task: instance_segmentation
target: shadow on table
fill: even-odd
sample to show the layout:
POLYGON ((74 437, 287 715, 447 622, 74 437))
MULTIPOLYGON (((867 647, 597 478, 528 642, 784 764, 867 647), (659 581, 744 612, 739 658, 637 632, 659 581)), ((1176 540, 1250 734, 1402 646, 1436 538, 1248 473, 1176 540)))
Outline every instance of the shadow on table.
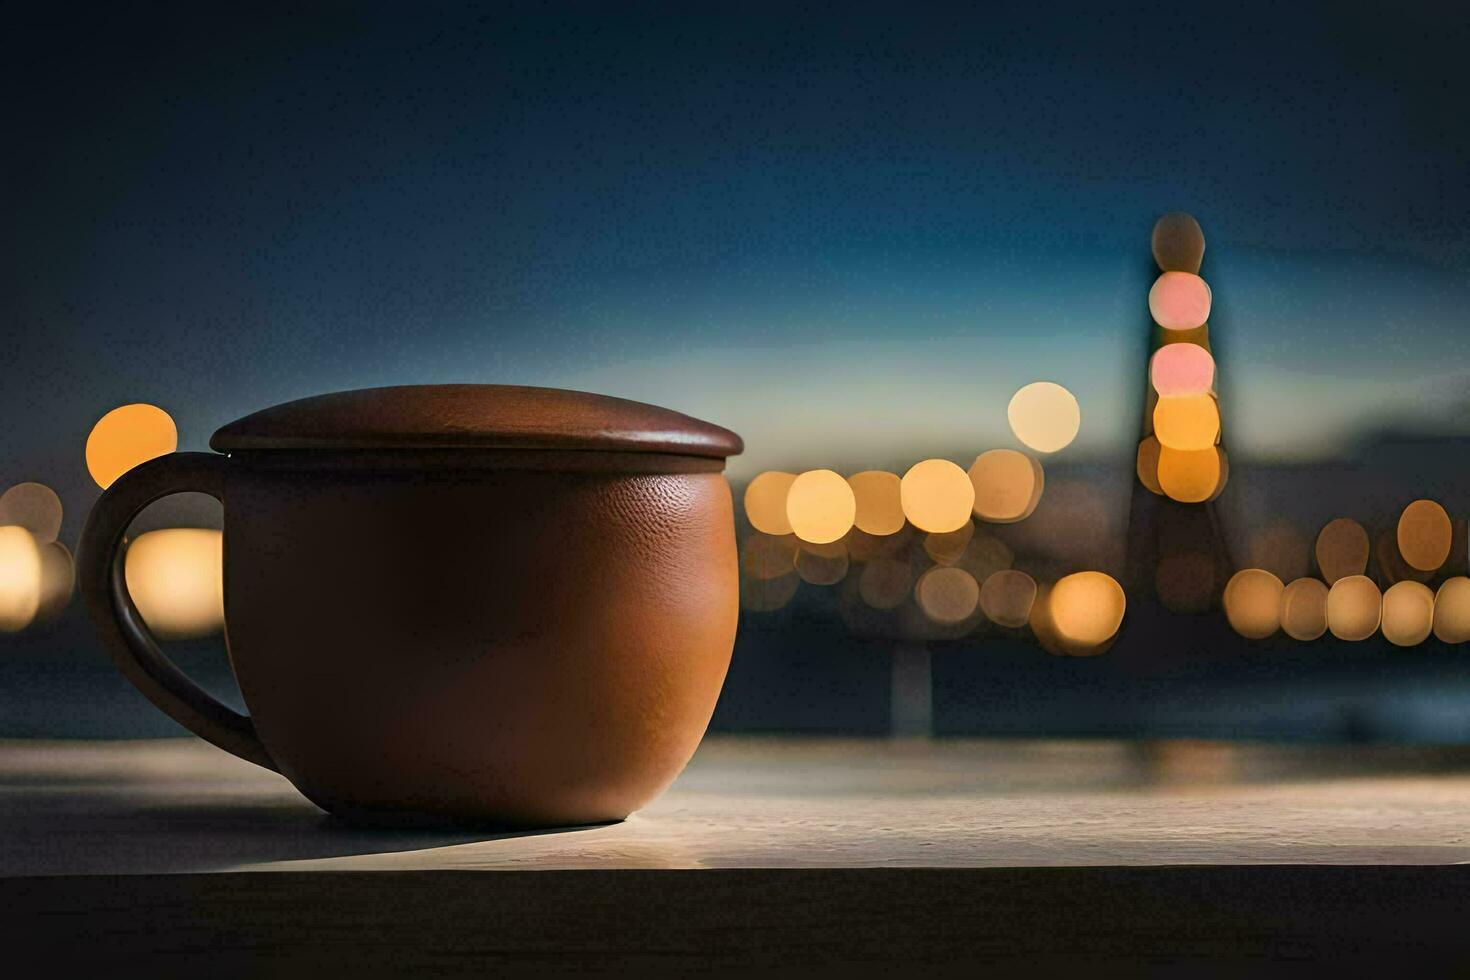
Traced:
POLYGON ((40 795, 33 795, 23 810, 0 801, 0 874, 182 873, 246 869, 261 864, 425 850, 594 829, 587 826, 532 830, 469 826, 362 826, 325 814, 302 801, 267 804, 251 801, 170 805, 127 800, 94 801, 83 809, 58 797, 54 808, 40 795))

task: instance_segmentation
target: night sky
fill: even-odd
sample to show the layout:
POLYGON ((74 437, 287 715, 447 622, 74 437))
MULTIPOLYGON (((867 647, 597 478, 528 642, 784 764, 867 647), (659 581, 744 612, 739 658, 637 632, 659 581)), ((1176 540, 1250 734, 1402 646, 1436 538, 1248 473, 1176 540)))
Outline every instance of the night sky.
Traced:
POLYGON ((1025 4, 960 13, 914 4, 791 12, 783 5, 641 7, 313 4, 283 9, 32 5, 7 12, 0 59, 5 85, 0 274, 6 337, 0 386, 0 483, 39 479, 62 490, 73 529, 92 498, 81 447, 95 418, 122 402, 153 401, 176 416, 183 448, 203 448, 213 428, 256 408, 325 390, 396 383, 475 381, 572 386, 666 404, 741 431, 749 447, 734 476, 769 466, 863 468, 1011 445, 1003 408, 1017 386, 1044 377, 1072 387, 1085 413, 1076 455, 1129 454, 1138 432, 1150 225, 1163 210, 1191 210, 1206 228, 1231 450, 1246 457, 1319 457, 1385 425, 1460 433, 1470 361, 1470 153, 1463 11, 1399 4, 1361 15, 1339 4, 1169 5, 1135 11, 1025 4))

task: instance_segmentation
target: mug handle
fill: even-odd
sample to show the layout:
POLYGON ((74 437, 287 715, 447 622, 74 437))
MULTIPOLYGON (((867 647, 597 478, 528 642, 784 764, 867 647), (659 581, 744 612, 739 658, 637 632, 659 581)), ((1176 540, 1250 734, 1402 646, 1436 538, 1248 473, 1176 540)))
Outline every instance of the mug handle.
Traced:
POLYGON ((132 601, 126 585, 125 566, 119 549, 128 525, 147 505, 165 496, 181 492, 203 492, 223 502, 225 456, 209 453, 173 453, 144 462, 120 476, 97 500, 85 524, 78 548, 77 568, 79 588, 107 651, 124 676, 153 704, 191 732, 241 758, 276 772, 276 767, 248 716, 235 712, 198 687, 163 654, 132 601))

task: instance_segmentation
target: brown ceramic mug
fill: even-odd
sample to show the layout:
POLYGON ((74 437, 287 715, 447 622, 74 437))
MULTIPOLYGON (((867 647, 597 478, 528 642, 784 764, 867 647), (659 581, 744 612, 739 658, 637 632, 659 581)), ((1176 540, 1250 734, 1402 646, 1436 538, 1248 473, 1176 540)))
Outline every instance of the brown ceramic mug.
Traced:
POLYGON ((737 557, 724 458, 743 448, 734 433, 661 408, 584 393, 497 386, 454 385, 375 389, 309 398, 250 415, 215 432, 210 447, 226 454, 178 453, 139 465, 103 492, 86 523, 78 555, 81 589, 107 648, 123 672, 153 703, 193 732, 234 754, 284 774, 317 806, 347 816, 436 817, 531 827, 619 820, 657 795, 684 768, 704 733, 726 674, 737 623, 737 557), (129 521, 152 500, 185 490, 209 493, 223 502, 226 647, 250 716, 235 713, 190 682, 159 650, 126 591, 120 551, 129 521))

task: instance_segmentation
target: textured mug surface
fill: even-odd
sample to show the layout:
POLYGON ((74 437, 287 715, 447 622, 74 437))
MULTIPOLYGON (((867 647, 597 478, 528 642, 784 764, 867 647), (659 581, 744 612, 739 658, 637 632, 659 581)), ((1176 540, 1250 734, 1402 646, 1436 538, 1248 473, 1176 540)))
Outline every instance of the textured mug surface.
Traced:
POLYGON ((224 580, 228 643, 236 674, 260 738, 281 771, 318 805, 333 811, 389 809, 488 818, 512 824, 582 823, 622 818, 661 791, 687 763, 708 724, 728 666, 737 620, 737 570, 730 491, 721 473, 616 473, 503 469, 419 472, 257 471, 246 463, 225 482, 224 580))
POLYGON ((692 756, 710 720, 729 664, 738 618, 738 572, 731 497, 723 460, 743 447, 734 433, 665 409, 586 393, 504 386, 452 385, 373 389, 320 396, 264 410, 218 430, 210 445, 230 455, 177 453, 142 464, 108 487, 90 513, 78 552, 78 581, 105 647, 123 673, 159 708, 215 745, 281 773, 326 811, 363 819, 453 819, 517 826, 582 824, 621 819, 666 788, 692 756), (212 494, 224 504, 223 581, 226 645, 249 715, 235 713, 194 684, 165 657, 127 593, 122 562, 127 524, 151 501, 190 489, 212 494))

